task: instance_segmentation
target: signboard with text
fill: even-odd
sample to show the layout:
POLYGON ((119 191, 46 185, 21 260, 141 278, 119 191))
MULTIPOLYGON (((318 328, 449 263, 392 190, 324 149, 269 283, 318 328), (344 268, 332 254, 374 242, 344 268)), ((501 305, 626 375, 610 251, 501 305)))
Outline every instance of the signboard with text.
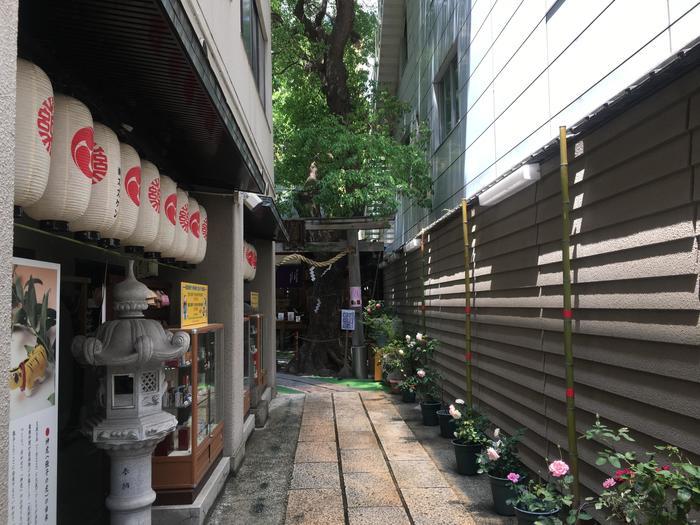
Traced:
POLYGON ((180 298, 181 314, 181 327, 191 327, 204 325, 208 323, 208 286, 200 284, 181 282, 181 294, 180 298))
POLYGON ((341 329, 348 331, 355 331, 355 318, 356 314, 355 310, 349 309, 341 309, 341 329))
POLYGON ((12 330, 9 378, 10 399, 8 495, 8 524, 56 524, 58 388, 60 265, 27 259, 13 258, 12 330))

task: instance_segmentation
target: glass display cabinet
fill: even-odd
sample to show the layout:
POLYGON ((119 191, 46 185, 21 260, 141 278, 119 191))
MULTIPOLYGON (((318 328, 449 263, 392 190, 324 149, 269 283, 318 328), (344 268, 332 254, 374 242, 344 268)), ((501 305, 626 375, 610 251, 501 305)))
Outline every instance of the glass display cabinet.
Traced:
POLYGON ((255 391, 259 384, 264 384, 264 372, 262 358, 262 315, 258 314, 251 314, 244 317, 244 369, 245 373, 244 382, 244 413, 248 415, 250 408, 251 398, 255 396, 255 391))
POLYGON ((189 351, 177 361, 166 362, 165 377, 166 387, 162 402, 163 409, 177 416, 178 424, 176 430, 157 446, 153 456, 152 485, 157 494, 156 505, 192 503, 223 449, 223 412, 221 391, 223 364, 222 346, 223 342, 223 324, 209 324, 200 327, 180 329, 190 334, 191 342, 189 351))

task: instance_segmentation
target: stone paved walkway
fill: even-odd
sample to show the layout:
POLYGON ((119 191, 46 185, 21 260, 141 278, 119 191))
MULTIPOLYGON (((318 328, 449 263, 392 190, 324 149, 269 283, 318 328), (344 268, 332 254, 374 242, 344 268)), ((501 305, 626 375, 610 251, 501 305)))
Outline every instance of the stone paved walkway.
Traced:
POLYGON ((512 524, 514 520, 498 517, 491 512, 488 482, 481 476, 470 478, 454 474, 454 456, 449 440, 438 437, 437 427, 425 427, 420 424, 420 413, 416 406, 396 403, 394 397, 381 392, 344 392, 332 391, 280 397, 274 400, 271 409, 271 420, 263 430, 257 430, 247 445, 247 455, 241 470, 230 479, 223 495, 209 519, 208 524, 365 525, 433 525, 512 524))
POLYGON ((287 525, 369 525, 390 523, 394 525, 468 525, 477 523, 411 430, 390 397, 382 393, 337 392, 332 394, 307 394, 288 500, 286 519, 287 525))

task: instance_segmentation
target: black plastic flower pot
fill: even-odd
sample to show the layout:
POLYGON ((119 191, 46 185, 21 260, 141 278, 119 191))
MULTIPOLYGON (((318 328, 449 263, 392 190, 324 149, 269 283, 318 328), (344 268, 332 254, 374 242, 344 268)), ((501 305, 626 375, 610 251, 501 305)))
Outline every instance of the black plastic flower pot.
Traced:
POLYGON ((440 436, 444 438, 449 438, 454 439, 454 433, 456 429, 455 421, 450 414, 448 410, 438 410, 436 413, 439 421, 440 429, 440 436))
POLYGON ((512 488, 511 483, 507 478, 501 478, 493 476, 489 474, 490 483, 495 512, 500 515, 507 516, 512 516, 516 514, 512 505, 507 503, 508 500, 513 499, 516 495, 515 490, 512 488))
POLYGON ((421 402, 420 404, 421 408, 423 425, 428 426, 436 426, 440 423, 437 414, 437 413, 441 406, 441 402, 421 402))
POLYGON ((472 476, 478 474, 478 466, 477 455, 481 452, 483 445, 466 444, 462 443, 457 440, 453 440, 452 443, 454 447, 457 467, 457 472, 462 475, 467 475, 472 476))
POLYGON ((550 511, 532 512, 520 509, 516 507, 514 509, 517 520, 518 525, 527 525, 536 523, 539 520, 545 517, 553 516, 557 515, 561 511, 558 508, 550 511))
POLYGON ((416 393, 413 391, 402 390, 402 401, 405 403, 415 403, 416 401, 416 393))

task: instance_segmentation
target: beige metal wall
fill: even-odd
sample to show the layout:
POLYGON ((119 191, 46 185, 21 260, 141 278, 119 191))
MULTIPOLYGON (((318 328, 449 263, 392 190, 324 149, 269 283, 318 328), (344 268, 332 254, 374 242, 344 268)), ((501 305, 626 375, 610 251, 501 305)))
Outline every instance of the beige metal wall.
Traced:
MULTIPOLYGON (((596 413, 615 424, 629 426, 644 446, 669 441, 696 456, 700 453, 700 379, 698 257, 698 202, 700 198, 700 71, 695 71, 630 109, 626 113, 582 138, 584 152, 575 158, 571 143, 572 257, 576 391, 578 427, 581 432, 593 422, 596 413)), ((556 445, 566 446, 562 322, 561 230, 558 157, 542 163, 543 180, 493 207, 473 209, 470 221, 474 258, 473 281, 476 292, 474 335, 475 396, 484 411, 502 428, 527 427, 523 450, 529 466, 542 468, 541 457, 558 455, 556 445)), ((464 278, 461 217, 457 213, 430 232, 426 253, 427 333, 443 342, 435 360, 444 375, 448 400, 464 394, 464 278)), ((397 308, 408 330, 420 328, 421 262, 419 250, 402 257, 385 270, 385 298, 397 308)), ((595 450, 586 442, 580 444, 582 480, 589 488, 599 487, 603 477, 594 465, 595 450)))

